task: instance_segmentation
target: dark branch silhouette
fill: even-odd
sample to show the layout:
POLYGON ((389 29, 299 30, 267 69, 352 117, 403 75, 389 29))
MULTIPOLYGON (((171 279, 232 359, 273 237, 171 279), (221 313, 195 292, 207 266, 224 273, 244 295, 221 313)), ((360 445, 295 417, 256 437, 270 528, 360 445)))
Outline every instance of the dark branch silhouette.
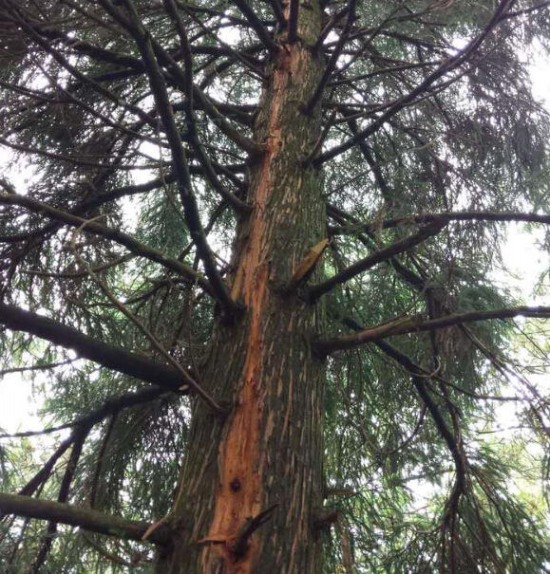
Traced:
MULTIPOLYGON (((0 493, 0 513, 5 514, 13 514, 17 516, 52 521, 77 527, 94 532, 123 539, 141 541, 151 525, 147 523, 126 520, 116 516, 107 515, 97 511, 59 502, 36 499, 28 496, 0 493)), ((147 541, 160 545, 167 545, 170 540, 170 528, 165 524, 161 524, 147 535, 147 541)))
POLYGON ((0 204, 17 205, 24 207, 34 212, 44 214, 50 218, 57 220, 76 228, 81 228, 83 232, 91 233, 116 242, 125 247, 135 254, 160 264, 182 276, 191 284, 197 284, 210 294, 214 294, 212 287, 205 278, 191 267, 185 264, 166 256, 159 251, 141 243, 128 234, 105 226, 99 223, 85 219, 50 206, 26 196, 12 194, 0 193, 0 204))
POLYGON ((397 255, 406 251, 423 242, 427 239, 439 233, 447 223, 445 222, 434 222, 421 229, 415 234, 394 243, 360 260, 341 271, 326 281, 310 287, 307 291, 308 298, 312 301, 317 299, 337 286, 347 281, 380 263, 388 260, 397 255))
POLYGON ((96 362, 102 366, 141 380, 154 384, 166 390, 177 390, 185 384, 185 380, 179 372, 168 366, 150 359, 145 356, 112 346, 89 336, 73 328, 46 317, 0 302, 0 324, 15 331, 23 331, 47 340, 68 349, 72 349, 81 357, 96 362))

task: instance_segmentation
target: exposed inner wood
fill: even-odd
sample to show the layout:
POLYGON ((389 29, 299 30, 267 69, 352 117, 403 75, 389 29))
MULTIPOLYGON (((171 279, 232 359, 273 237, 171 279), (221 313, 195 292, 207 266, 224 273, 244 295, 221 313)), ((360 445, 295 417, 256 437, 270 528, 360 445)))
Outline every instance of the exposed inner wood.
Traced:
MULTIPOLYGON (((231 298, 244 304, 246 312, 237 324, 218 323, 215 327, 208 356, 201 364, 200 380, 212 395, 232 401, 233 409, 225 421, 218 420, 199 403, 195 404, 189 441, 174 509, 175 548, 157 568, 158 574, 256 574, 272 571, 284 574, 317 574, 319 561, 319 545, 310 523, 315 509, 322 505, 322 403, 325 367, 312 353, 310 336, 323 330, 323 301, 310 306, 294 293, 283 296, 282 291, 298 273, 297 285, 310 273, 309 263, 304 275, 299 269, 314 247, 326 244, 326 216, 319 175, 316 169, 303 165, 320 135, 319 107, 310 116, 301 112, 322 75, 322 62, 312 49, 321 27, 321 10, 316 2, 312 10, 304 11, 300 20, 300 41, 282 45, 266 70, 266 79, 254 128, 255 140, 263 146, 264 154, 250 165, 247 200, 253 207, 251 213, 239 223, 231 265, 231 298)), ((314 263, 310 272, 318 274, 320 266, 314 263)))
POLYGON ((284 49, 274 70, 272 102, 267 131, 266 151, 261 161, 254 197, 254 208, 250 219, 249 236, 238 266, 232 292, 233 299, 241 298, 250 314, 241 392, 225 438, 220 447, 219 467, 220 481, 209 538, 213 540, 226 540, 225 544, 216 545, 203 555, 211 565, 212 557, 207 555, 212 552, 226 558, 226 574, 245 574, 250 572, 254 554, 257 549, 257 538, 252 535, 245 560, 232 560, 230 546, 245 521, 261 512, 262 472, 260 440, 260 430, 265 390, 262 380, 265 348, 263 334, 266 311, 270 295, 269 280, 270 247, 266 239, 268 232, 266 218, 270 196, 273 191, 272 164, 282 147, 281 140, 280 111, 291 72, 293 59, 300 58, 300 51, 292 48, 288 54, 284 49))

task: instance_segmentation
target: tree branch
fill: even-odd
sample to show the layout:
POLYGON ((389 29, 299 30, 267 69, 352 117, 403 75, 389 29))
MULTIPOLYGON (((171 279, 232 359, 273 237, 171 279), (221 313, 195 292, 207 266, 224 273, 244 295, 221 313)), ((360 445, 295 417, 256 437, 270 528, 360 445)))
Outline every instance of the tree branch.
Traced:
MULTIPOLYGON (((76 433, 74 428, 70 435, 60 443, 53 453, 37 472, 34 475, 19 491, 18 495, 30 496, 36 493, 38 489, 41 489, 50 476, 57 462, 73 444, 76 438, 76 433)), ((4 513, 0 512, 0 519, 4 518, 4 513)))
POLYGON ((281 4, 280 5, 280 0, 267 0, 267 2, 270 6, 280 26, 283 27, 286 25, 286 21, 281 4))
POLYGON ((438 406, 435 402, 426 384, 423 369, 417 365, 406 355, 391 345, 383 341, 375 343, 385 354, 393 359, 408 371, 411 376, 412 382, 422 401, 428 410, 437 428, 440 435, 445 442, 454 460, 456 475, 456 481, 450 499, 450 506, 456 505, 460 496, 466 491, 467 479, 467 471, 468 465, 467 461, 460 438, 453 433, 444 419, 438 406))
MULTIPOLYGON (((456 481, 451 498, 451 504, 455 503, 457 497, 464 493, 466 489, 467 471, 467 461, 460 438, 454 434, 447 424, 426 383, 426 371, 398 349, 385 341, 378 341, 374 343, 381 351, 400 365, 410 374, 412 383, 423 403, 429 412, 440 435, 446 443, 454 461, 456 473, 456 481)), ((344 318, 342 323, 356 331, 362 332, 362 326, 350 318, 344 318)))
MULTIPOLYGON (((78 216, 82 215, 107 203, 121 198, 149 192, 177 181, 177 175, 172 170, 160 176, 144 183, 122 186, 99 194, 78 204, 68 212, 61 212, 78 216)), ((9 243, 17 243, 27 239, 54 232, 60 227, 60 223, 53 221, 32 232, 21 233, 8 236, 4 235, 0 236, 0 242, 9 243)), ((211 162, 212 167, 218 172, 231 180, 235 186, 242 185, 235 174, 242 173, 246 170, 246 164, 232 164, 223 166, 217 163, 211 162)), ((202 166, 192 165, 188 167, 192 175, 203 175, 202 166)), ((177 104, 173 108, 178 109, 177 104)), ((193 270, 194 275, 197 272, 193 270)), ((146 257, 143 253, 141 256, 146 257)))
POLYGON ((144 244, 139 242, 129 235, 123 232, 109 228, 94 221, 89 221, 83 218, 55 208, 26 196, 4 193, 0 193, 0 204, 19 205, 37 213, 42 213, 53 219, 74 227, 82 227, 84 231, 112 240, 122 245, 135 254, 160 264, 184 277, 189 283, 200 285, 208 294, 213 295, 212 285, 202 275, 189 266, 174 259, 167 257, 162 253, 144 244))
POLYGON ((508 222, 522 222, 546 224, 550 224, 550 215, 534 213, 514 212, 470 211, 460 211, 458 212, 448 212, 419 214, 388 219, 379 224, 354 224, 347 226, 335 227, 330 230, 332 235, 346 234, 358 231, 370 232, 382 228, 386 229, 409 224, 427 224, 439 221, 443 222, 458 221, 485 221, 508 222))
POLYGON ((83 426, 87 426, 91 427, 108 417, 118 414, 121 410, 153 401, 153 400, 169 393, 170 392, 158 387, 152 387, 143 389, 135 392, 131 392, 113 397, 107 398, 101 406, 84 416, 77 418, 71 422, 48 428, 38 431, 25 431, 14 433, 10 433, 0 434, 0 439, 5 438, 18 438, 49 434, 69 428, 83 426))
POLYGON ((268 50, 269 52, 273 54, 277 52, 279 48, 261 21, 257 16, 254 10, 248 4, 245 0, 234 0, 234 3, 239 9, 245 17, 250 25, 256 33, 259 39, 268 50))
POLYGON ((409 316, 397 319, 368 328, 354 334, 318 342, 314 345, 317 352, 323 355, 327 355, 337 351, 354 348, 367 343, 376 342, 391 336, 427 331, 459 325, 470 322, 499 319, 507 319, 519 316, 542 318, 550 318, 550 307, 540 306, 531 307, 525 306, 483 311, 474 311, 449 315, 426 321, 422 316, 409 316))
POLYGON ((289 0, 290 2, 288 21, 288 29, 287 36, 288 42, 292 43, 297 41, 298 37, 298 30, 299 10, 300 0, 289 0))
MULTIPOLYGON (((129 521, 115 516, 107 515, 97 511, 57 502, 37 499, 31 497, 4 493, 0 493, 0 514, 12 514, 23 517, 52 521, 77 527, 90 531, 123 539, 142 541, 144 535, 151 525, 144 522, 129 521)), ((169 526, 163 523, 149 533, 147 540, 159 545, 167 545, 170 541, 171 535, 169 526)))
POLYGON ((352 25, 355 19, 355 6, 356 0, 348 0, 346 9, 348 14, 345 26, 332 53, 329 61, 325 67, 324 73, 304 109, 305 114, 310 114, 324 93, 325 87, 333 73, 344 46, 349 39, 349 34, 352 25))
POLYGON ((446 222, 436 221, 422 228, 419 232, 404 239, 396 242, 387 247, 364 258, 344 269, 326 281, 310 287, 307 291, 307 295, 311 301, 314 301, 337 286, 380 263, 389 259, 398 254, 408 250, 424 241, 428 238, 439 233, 446 224, 446 222))
MULTIPOLYGON (((184 100, 183 105, 186 117, 186 136, 195 152, 206 177, 216 192, 232 206, 237 212, 246 213, 250 211, 251 207, 228 191, 218 178, 209 158, 205 152, 202 144, 198 136, 196 122, 194 114, 193 87, 193 62, 189 43, 183 20, 182 20, 175 4, 174 0, 163 0, 167 12, 175 24, 178 34, 185 67, 185 72, 186 96, 184 100)), ((187 165, 187 172, 190 176, 189 166, 187 165)))
POLYGON ((178 371, 148 358, 121 348, 117 348, 92 338, 73 328, 46 317, 0 302, 0 323, 13 330, 26 332, 44 339, 68 349, 73 349, 81 357, 96 362, 105 367, 138 379, 151 383, 168 390, 178 390, 185 382, 178 371))
POLYGON ((511 4, 511 0, 501 0, 493 15, 481 33, 455 55, 446 60, 435 70, 430 74, 415 88, 392 104, 385 112, 365 128, 341 144, 325 152, 313 160, 315 165, 319 166, 323 163, 343 153, 375 132, 392 117, 410 104, 418 97, 427 92, 435 82, 467 61, 475 50, 477 50, 490 33, 505 17, 506 11, 511 4))
MULTIPOLYGON (((73 432, 74 439, 70 455, 67 462, 59 490, 57 501, 59 503, 66 503, 70 493, 71 486, 73 482, 77 464, 82 454, 82 450, 85 442, 91 430, 91 426, 81 426, 73 432)), ((40 572, 45 561, 51 550, 58 528, 58 521, 50 520, 47 525, 42 538, 42 543, 31 568, 31 572, 40 572)))
MULTIPOLYGON (((143 59, 152 93, 169 142, 175 169, 178 177, 178 188, 185 215, 185 219, 211 285, 214 296, 229 318, 235 316, 241 311, 240 306, 233 301, 216 265, 214 255, 207 241, 200 219, 199 211, 195 196, 192 189, 186 154, 182 144, 180 133, 174 117, 166 84, 161 70, 156 58, 150 34, 141 21, 132 0, 123 0, 131 19, 131 26, 127 26, 134 39, 143 59)), ((184 76, 183 81, 186 86, 189 79, 184 76)), ((191 93, 192 88, 188 86, 191 93)))

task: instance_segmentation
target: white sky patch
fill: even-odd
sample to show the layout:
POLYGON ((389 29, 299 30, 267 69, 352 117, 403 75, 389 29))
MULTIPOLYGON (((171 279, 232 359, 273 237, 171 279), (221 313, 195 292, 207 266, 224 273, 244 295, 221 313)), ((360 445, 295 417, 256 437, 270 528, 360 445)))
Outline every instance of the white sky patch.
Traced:
POLYGON ((23 378, 20 373, 15 373, 4 376, 0 378, 0 426, 2 432, 11 433, 33 429, 40 429, 43 425, 37 414, 39 404, 33 396, 32 387, 32 382, 23 378))
POLYGON ((507 239, 502 248, 503 257, 507 272, 497 269, 492 273, 493 278, 500 286, 504 286, 520 299, 523 304, 534 305, 550 305, 550 296, 548 292, 548 280, 541 285, 541 278, 550 268, 550 256, 547 251, 541 249, 540 245, 542 241, 544 232, 542 228, 526 231, 524 225, 509 223, 507 239), (546 282, 546 289, 540 287, 544 287, 546 282))
POLYGON ((550 111, 550 58, 538 41, 534 43, 527 58, 528 59, 533 92, 534 97, 550 111))

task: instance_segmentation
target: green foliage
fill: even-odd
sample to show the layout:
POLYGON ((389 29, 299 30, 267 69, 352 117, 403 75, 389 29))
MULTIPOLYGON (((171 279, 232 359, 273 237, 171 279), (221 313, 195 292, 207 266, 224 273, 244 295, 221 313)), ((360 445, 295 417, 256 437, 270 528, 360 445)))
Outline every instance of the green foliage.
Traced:
MULTIPOLYGON (((111 2, 7 2, 0 9, 0 144, 11 151, 8 173, 20 194, 83 219, 75 227, 23 205, 0 204, 0 301, 34 310, 97 339, 165 364, 168 356, 189 374, 200 371, 219 308, 195 282, 106 234, 90 232, 92 222, 129 235, 142 245, 202 274, 206 268, 182 201, 184 183, 175 176, 174 151, 160 117, 136 42, 106 8, 111 2)), ((326 573, 542 572, 550 562, 545 493, 532 494, 537 479, 550 477, 548 398, 526 379, 519 361, 547 362, 547 331, 521 333, 513 320, 491 320, 389 338, 401 361, 375 342, 331 356, 327 361, 324 437, 327 508, 339 511, 338 524, 322 532, 326 573), (485 432, 498 434, 510 402, 519 405, 511 416, 529 427, 520 449, 505 432, 501 442, 487 440, 485 432), (532 458, 521 456, 532 444, 541 452, 532 458), (445 427, 452 436, 458 457, 445 440, 445 427), (457 499, 454 494, 461 478, 466 484, 457 499), (512 361, 506 348, 520 348, 512 361), (524 479, 510 488, 520 472, 524 479)), ((321 166, 331 239, 323 264, 326 278, 418 231, 415 216, 459 212, 550 213, 548 114, 532 96, 527 63, 530 50, 549 44, 550 11, 528 0, 509 3, 512 12, 457 69, 450 70, 410 102, 403 99, 483 31, 495 9, 494 2, 370 1, 356 2, 355 28, 322 95, 322 156, 374 124, 392 105, 404 104, 367 137, 321 166)), ((233 1, 176 2, 190 43, 193 80, 214 110, 195 97, 191 119, 185 112, 190 96, 167 56, 174 57, 184 77, 187 71, 181 40, 163 3, 132 2, 163 57, 159 65, 181 140, 199 217, 223 279, 231 276, 235 244, 246 222, 218 193, 217 184, 239 201, 248 200, 248 166, 258 159, 246 154, 224 124, 252 139, 270 55, 233 1), (192 136, 196 135, 216 179, 209 175, 192 136)), ((349 279, 327 294, 327 333, 336 337, 399 318, 419 315, 425 319, 505 308, 518 303, 491 278, 496 264, 507 259, 500 251, 508 224, 475 217, 452 220, 439 234, 349 279)), ((189 436, 191 400, 173 393, 109 414, 88 430, 67 499, 131 519, 153 522, 169 513, 189 436)), ((72 352, 29 335, 7 331, 0 338, 1 367, 37 366, 21 383, 33 380, 41 400, 45 426, 72 424, 120 394, 145 389, 142 383, 73 356, 72 352)), ((138 543, 117 541, 61 526, 41 572, 89 573, 150 572, 153 553, 138 543)), ((0 483, 3 491, 18 491, 39 471, 52 447, 3 437, 0 446, 0 483)), ((43 544, 44 529, 38 522, 5 519, 0 530, 0 562, 16 574, 30 567, 43 544)), ((69 448, 37 491, 56 499, 71 456, 69 448)), ((248 1, 248 5, 272 34, 281 34, 269 2, 248 1)), ((344 26, 338 23, 320 48, 326 65, 344 26)), ((325 1, 326 25, 347 3, 325 1)), ((69 434, 54 433, 56 446, 69 434)))

